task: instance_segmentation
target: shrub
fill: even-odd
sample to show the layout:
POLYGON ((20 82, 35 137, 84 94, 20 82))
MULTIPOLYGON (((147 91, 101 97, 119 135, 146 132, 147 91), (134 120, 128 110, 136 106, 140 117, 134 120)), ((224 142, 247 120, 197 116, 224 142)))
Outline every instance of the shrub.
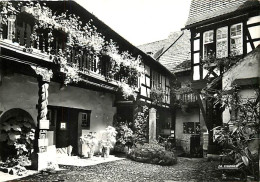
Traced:
POLYGON ((129 124, 125 122, 120 122, 116 128, 117 133, 116 140, 116 144, 115 149, 117 149, 117 151, 124 151, 125 146, 126 147, 130 148, 132 147, 134 143, 133 138, 133 132, 129 126, 131 124, 129 124))
POLYGON ((153 142, 149 144, 147 143, 146 143, 142 145, 138 144, 134 147, 132 149, 128 156, 131 159, 135 161, 146 163, 156 164, 161 165, 172 165, 177 163, 177 159, 176 155, 172 152, 170 151, 166 151, 164 147, 159 145, 157 142, 153 142))

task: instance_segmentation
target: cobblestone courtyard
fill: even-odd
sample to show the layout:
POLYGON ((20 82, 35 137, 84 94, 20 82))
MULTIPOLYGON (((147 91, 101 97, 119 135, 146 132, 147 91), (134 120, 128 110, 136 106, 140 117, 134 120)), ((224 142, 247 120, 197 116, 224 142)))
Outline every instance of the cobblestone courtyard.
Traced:
POLYGON ((178 164, 171 166, 162 166, 135 162, 128 159, 113 162, 105 163, 93 166, 82 167, 68 166, 61 166, 61 168, 66 170, 59 171, 54 174, 37 174, 20 179, 17 181, 87 181, 91 182, 96 181, 111 181, 115 182, 138 181, 180 181, 199 181, 197 182, 206 181, 221 181, 221 176, 220 172, 216 170, 218 162, 209 162, 204 159, 200 159, 178 158, 178 164))

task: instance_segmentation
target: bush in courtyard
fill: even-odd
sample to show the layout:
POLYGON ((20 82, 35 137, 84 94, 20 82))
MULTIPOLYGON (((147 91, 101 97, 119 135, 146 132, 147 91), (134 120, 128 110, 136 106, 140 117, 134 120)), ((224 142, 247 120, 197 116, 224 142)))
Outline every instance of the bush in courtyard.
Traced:
POLYGON ((134 143, 133 138, 133 132, 129 126, 131 124, 129 124, 125 122, 120 122, 116 128, 117 133, 116 140, 116 144, 115 149, 116 147, 119 151, 121 151, 119 150, 124 151, 124 148, 127 147, 128 149, 128 150, 132 147, 134 143))
POLYGON ((177 158, 175 154, 173 152, 165 150, 165 148, 164 147, 159 145, 156 141, 153 142, 148 144, 148 143, 142 144, 144 145, 138 144, 136 144, 136 146, 132 148, 132 149, 128 156, 131 159, 140 162, 155 164, 162 165, 172 165, 177 163, 177 158))

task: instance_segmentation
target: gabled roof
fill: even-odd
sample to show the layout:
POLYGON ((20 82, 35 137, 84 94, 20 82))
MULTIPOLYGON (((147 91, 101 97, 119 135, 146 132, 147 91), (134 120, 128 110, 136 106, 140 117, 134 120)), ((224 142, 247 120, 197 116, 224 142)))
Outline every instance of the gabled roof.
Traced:
POLYGON ((190 70, 191 66, 190 65, 190 31, 184 29, 183 33, 180 31, 172 33, 167 39, 162 40, 146 44, 137 47, 147 53, 148 52, 152 52, 154 56, 154 58, 167 68, 172 72, 175 73, 173 72, 185 71, 190 70))
POLYGON ((235 12, 248 12, 246 11, 252 8, 256 8, 260 6, 259 1, 260 0, 192 0, 190 8, 189 16, 185 26, 186 28, 189 27, 194 24, 207 20, 213 19, 217 17, 228 15, 235 12))

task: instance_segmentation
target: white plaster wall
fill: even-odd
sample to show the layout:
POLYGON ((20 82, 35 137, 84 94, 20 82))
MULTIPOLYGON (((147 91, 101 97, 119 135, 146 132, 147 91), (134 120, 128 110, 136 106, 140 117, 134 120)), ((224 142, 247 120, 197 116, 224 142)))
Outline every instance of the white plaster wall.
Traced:
MULTIPOLYGON (((103 130, 107 125, 112 125, 113 119, 114 114, 116 113, 116 109, 113 105, 114 99, 114 95, 107 93, 103 96, 101 92, 98 92, 80 88, 70 86, 66 86, 64 90, 60 90, 60 84, 52 82, 51 81, 49 89, 49 105, 60 106, 82 109, 87 110, 91 110, 91 117, 90 130, 94 131, 103 130)), ((0 87, 0 110, 4 112, 10 109, 15 108, 19 108, 23 109, 29 113, 33 118, 36 124, 37 118, 37 111, 36 106, 38 102, 38 83, 36 78, 31 77, 15 73, 14 75, 8 76, 3 77, 2 84, 0 87)))
POLYGON ((185 151, 185 152, 189 153, 190 151, 190 138, 191 134, 184 134, 183 131, 183 123, 186 122, 200 122, 200 113, 199 108, 192 108, 190 112, 188 113, 184 113, 180 110, 177 110, 176 114, 176 118, 175 133, 176 139, 181 141, 181 143, 180 143, 182 147, 185 151))
MULTIPOLYGON (((260 56, 259 51, 258 52, 254 54, 250 53, 242 60, 225 73, 223 75, 222 84, 222 88, 223 90, 227 90, 231 89, 231 85, 234 80, 238 79, 242 79, 260 77, 260 63, 259 65, 260 60, 260 56)), ((250 89, 245 89, 247 90, 243 90, 239 93, 242 98, 254 97, 254 90, 250 89)), ((230 115, 229 108, 226 108, 224 112, 223 113, 223 123, 227 123, 230 119, 230 115)))
POLYGON ((3 77, 2 81, 2 85, 0 87, 0 110, 4 112, 9 110, 13 108, 20 108, 28 112, 32 117, 36 125, 37 115, 37 111, 36 107, 38 100, 38 83, 36 79, 35 78, 31 78, 27 76, 16 74, 12 74, 14 75, 10 75, 3 77))
POLYGON ((259 65, 260 59, 260 55, 258 50, 258 53, 254 54, 249 53, 244 59, 239 62, 229 70, 225 73, 224 72, 222 82, 223 88, 221 89, 225 90, 229 90, 231 87, 232 82, 237 79, 241 79, 259 77, 260 75, 260 63, 259 65))

